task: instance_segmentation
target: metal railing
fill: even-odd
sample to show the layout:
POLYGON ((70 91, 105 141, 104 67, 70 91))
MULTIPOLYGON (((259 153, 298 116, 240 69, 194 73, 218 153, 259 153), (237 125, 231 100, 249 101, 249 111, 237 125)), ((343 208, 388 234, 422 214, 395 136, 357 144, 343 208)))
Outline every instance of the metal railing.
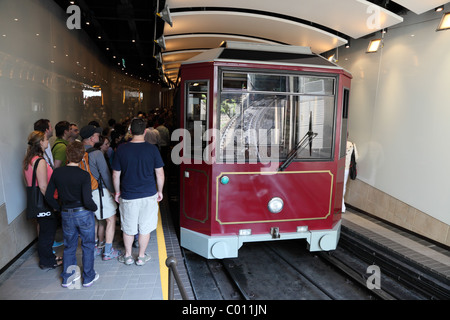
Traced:
POLYGON ((171 256, 166 259, 166 266, 167 266, 169 270, 168 289, 168 299, 170 300, 174 300, 174 279, 175 279, 183 300, 189 300, 189 298, 185 288, 184 287, 178 272, 177 267, 178 262, 177 259, 173 256, 171 256))

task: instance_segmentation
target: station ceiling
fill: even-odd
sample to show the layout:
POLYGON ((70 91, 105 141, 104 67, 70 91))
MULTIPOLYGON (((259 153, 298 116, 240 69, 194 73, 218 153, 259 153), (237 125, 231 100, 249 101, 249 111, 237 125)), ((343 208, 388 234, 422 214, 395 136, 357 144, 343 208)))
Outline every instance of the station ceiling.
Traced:
POLYGON ((111 64, 129 75, 144 80, 157 82, 162 79, 171 84, 176 84, 180 63, 208 49, 218 47, 223 40, 282 44, 311 47, 313 52, 320 54, 345 44, 350 40, 364 37, 402 22, 402 16, 409 10, 417 14, 433 9, 448 2, 441 0, 369 0, 281 0, 277 2, 266 0, 79 0, 53 0, 65 11, 72 4, 79 6, 82 18, 81 26, 97 45, 111 64), (172 26, 156 14, 168 9, 172 26))

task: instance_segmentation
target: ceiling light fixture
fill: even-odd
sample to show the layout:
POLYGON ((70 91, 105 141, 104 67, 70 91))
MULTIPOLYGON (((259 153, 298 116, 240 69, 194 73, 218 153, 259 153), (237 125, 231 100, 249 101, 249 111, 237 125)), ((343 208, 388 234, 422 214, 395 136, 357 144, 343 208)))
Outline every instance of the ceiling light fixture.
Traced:
POLYGON ((167 23, 172 27, 173 27, 173 22, 171 16, 169 7, 166 5, 162 11, 158 13, 158 12, 155 14, 167 23))
POLYGON ((164 63, 162 61, 162 56, 160 52, 159 51, 158 55, 154 56, 154 57, 159 63, 160 64, 164 63))
POLYGON ((165 40, 164 36, 162 36, 154 41, 164 50, 166 50, 166 47, 165 40))
POLYGON ((441 31, 450 29, 450 12, 448 12, 443 15, 436 31, 441 31))
POLYGON ((371 40, 367 49, 366 53, 373 53, 377 52, 381 45, 381 39, 373 39, 375 40, 371 40))
POLYGON ((387 34, 387 29, 382 29, 381 32, 381 38, 374 39, 370 41, 368 47, 366 51, 366 53, 373 53, 377 52, 380 48, 383 48, 384 44, 384 39, 386 32, 387 34))

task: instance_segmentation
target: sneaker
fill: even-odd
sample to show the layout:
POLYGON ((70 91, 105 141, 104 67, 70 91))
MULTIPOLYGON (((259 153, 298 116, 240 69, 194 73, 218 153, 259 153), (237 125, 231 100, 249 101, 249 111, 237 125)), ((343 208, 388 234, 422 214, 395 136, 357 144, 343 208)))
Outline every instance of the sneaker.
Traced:
POLYGON ((63 245, 64 243, 65 242, 60 242, 54 241, 54 242, 52 246, 53 247, 58 247, 63 245))
POLYGON ((90 287, 93 283, 99 279, 99 275, 100 274, 96 273, 94 279, 88 283, 83 283, 83 287, 90 287))
POLYGON ((111 251, 109 253, 105 253, 105 251, 102 256, 102 260, 105 261, 110 260, 114 258, 116 258, 122 253, 118 250, 114 250, 116 249, 111 248, 111 251))
POLYGON ((103 251, 103 248, 95 247, 94 254, 94 258, 97 256, 101 255, 103 251))
POLYGON ((61 285, 62 287, 67 288, 74 284, 75 284, 75 282, 81 278, 81 274, 80 273, 76 273, 75 276, 75 278, 71 280, 71 281, 67 283, 63 282, 61 285))
POLYGON ((132 256, 125 257, 125 254, 118 256, 118 261, 127 265, 129 265, 133 264, 134 260, 132 256))
POLYGON ((150 254, 145 253, 144 257, 138 257, 138 259, 136 261, 136 265, 141 266, 145 265, 145 263, 151 259, 151 258, 150 254))

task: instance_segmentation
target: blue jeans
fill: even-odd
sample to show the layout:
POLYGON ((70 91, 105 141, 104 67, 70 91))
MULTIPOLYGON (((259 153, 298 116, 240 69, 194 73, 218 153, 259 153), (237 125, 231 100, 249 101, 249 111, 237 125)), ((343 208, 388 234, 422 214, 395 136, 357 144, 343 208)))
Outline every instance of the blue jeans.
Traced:
POLYGON ((83 283, 90 283, 95 277, 94 263, 95 241, 95 224, 94 213, 88 210, 76 212, 70 209, 61 211, 62 221, 62 227, 64 242, 63 271, 61 275, 63 279, 63 284, 66 284, 71 275, 74 274, 77 266, 76 252, 78 245, 78 237, 80 236, 81 240, 83 273, 83 283))

